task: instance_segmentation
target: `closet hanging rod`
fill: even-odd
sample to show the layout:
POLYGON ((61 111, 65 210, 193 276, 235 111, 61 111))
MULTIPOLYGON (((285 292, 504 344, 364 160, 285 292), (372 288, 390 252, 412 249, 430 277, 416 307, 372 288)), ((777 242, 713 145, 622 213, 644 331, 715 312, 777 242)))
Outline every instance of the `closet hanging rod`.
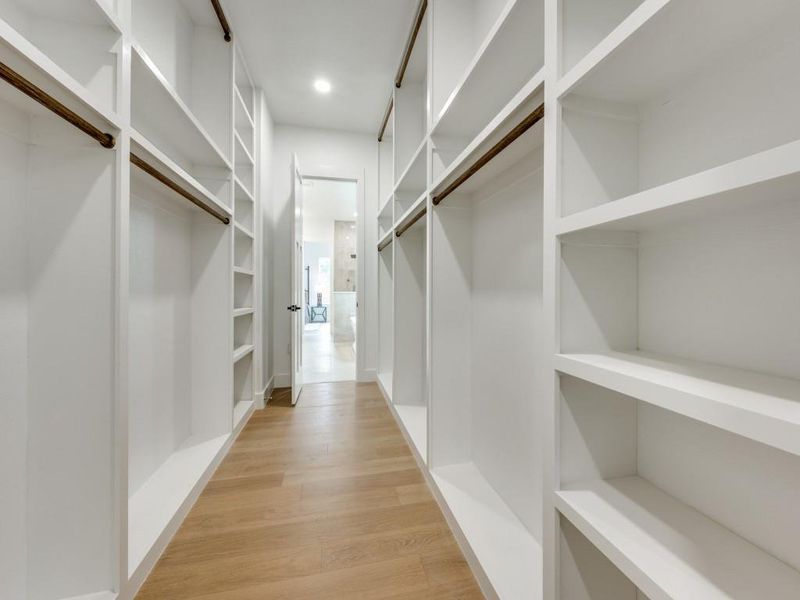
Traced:
POLYGON ((0 61, 0 77, 19 90, 100 143, 103 147, 111 149, 115 147, 115 139, 112 134, 104 132, 51 96, 5 64, 0 61))
POLYGON ((427 7, 427 0, 420 0, 413 25, 406 43, 403 54, 402 59, 395 78, 395 87, 400 88, 407 69, 416 40, 420 30, 427 7))
POLYGON ((390 99, 384 116, 382 122, 378 135, 378 142, 382 142, 383 137, 389 121, 393 108, 393 94, 390 99))
POLYGON ((544 104, 541 104, 498 142, 478 159, 463 173, 444 189, 433 197, 433 205, 437 205, 482 168, 534 125, 544 117, 544 104))
POLYGON ((219 0, 211 0, 211 3, 222 28, 224 33, 224 38, 226 42, 231 42, 231 29, 228 22, 221 5, 219 0))
POLYGON ((426 215, 427 211, 427 206, 418 213, 406 223, 400 226, 396 231, 395 236, 399 237, 409 229, 419 220, 426 215))
POLYGON ((378 252, 382 252, 385 248, 391 244, 394 236, 389 236, 389 237, 377 245, 378 252))
POLYGON ((230 218, 220 211, 216 210, 197 198, 179 185, 171 180, 138 156, 131 152, 130 157, 130 162, 163 184, 208 213, 213 216, 226 225, 230 224, 230 218))

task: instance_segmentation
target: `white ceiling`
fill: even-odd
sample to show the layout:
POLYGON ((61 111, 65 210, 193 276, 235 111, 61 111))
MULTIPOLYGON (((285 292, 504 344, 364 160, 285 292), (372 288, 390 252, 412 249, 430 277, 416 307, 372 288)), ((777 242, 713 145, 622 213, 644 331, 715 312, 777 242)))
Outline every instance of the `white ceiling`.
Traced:
POLYGON ((362 132, 377 132, 392 90, 393 80, 415 11, 417 0, 228 0, 225 4, 234 33, 244 51, 252 76, 264 90, 274 122, 362 132), (320 95, 312 89, 315 78, 328 78, 333 88, 329 95, 320 95))

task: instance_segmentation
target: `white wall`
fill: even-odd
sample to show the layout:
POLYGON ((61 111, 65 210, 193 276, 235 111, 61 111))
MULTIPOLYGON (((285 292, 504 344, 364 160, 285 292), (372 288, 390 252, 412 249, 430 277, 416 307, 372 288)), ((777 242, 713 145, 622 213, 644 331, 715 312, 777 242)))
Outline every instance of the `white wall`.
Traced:
POLYGON ((292 179, 292 155, 297 153, 302 173, 318 176, 349 177, 359 175, 364 178, 365 210, 359 212, 359 219, 364 219, 363 236, 360 232, 358 253, 364 262, 364 280, 358 283, 364 291, 363 324, 366 328, 365 342, 366 348, 358 348, 363 357, 364 376, 373 377, 377 359, 377 337, 378 323, 377 300, 377 253, 374 249, 377 243, 378 168, 376 136, 372 134, 361 134, 284 125, 275 125, 274 132, 271 179, 272 198, 273 258, 272 281, 273 307, 272 357, 277 386, 289 386, 289 360, 290 318, 285 308, 290 302, 290 236, 291 228, 290 199, 292 179))
POLYGON ((260 376, 256 383, 258 392, 264 391, 269 385, 274 374, 273 355, 273 279, 274 229, 272 215, 272 174, 274 126, 263 93, 259 92, 258 98, 260 117, 260 130, 257 135, 260 146, 259 169, 260 187, 260 203, 262 214, 261 257, 262 286, 261 311, 261 363, 260 376))

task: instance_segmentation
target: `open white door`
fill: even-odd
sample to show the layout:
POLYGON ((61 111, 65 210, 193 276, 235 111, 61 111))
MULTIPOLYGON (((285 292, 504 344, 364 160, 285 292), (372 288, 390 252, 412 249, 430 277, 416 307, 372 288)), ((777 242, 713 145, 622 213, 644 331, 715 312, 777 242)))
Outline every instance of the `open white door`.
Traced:
POLYGON ((292 405, 297 403, 303 384, 302 361, 302 350, 305 308, 303 294, 303 183, 296 154, 293 160, 293 184, 292 195, 293 221, 291 239, 292 244, 291 267, 291 304, 288 308, 291 312, 291 369, 292 405))

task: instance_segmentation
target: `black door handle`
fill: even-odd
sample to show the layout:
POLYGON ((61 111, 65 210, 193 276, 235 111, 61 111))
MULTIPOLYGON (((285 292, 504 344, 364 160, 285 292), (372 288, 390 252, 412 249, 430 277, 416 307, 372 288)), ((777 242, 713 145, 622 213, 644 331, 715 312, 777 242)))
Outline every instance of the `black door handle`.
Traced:
POLYGON ((296 305, 291 305, 287 307, 287 310, 295 312, 301 310, 301 307, 296 305))

